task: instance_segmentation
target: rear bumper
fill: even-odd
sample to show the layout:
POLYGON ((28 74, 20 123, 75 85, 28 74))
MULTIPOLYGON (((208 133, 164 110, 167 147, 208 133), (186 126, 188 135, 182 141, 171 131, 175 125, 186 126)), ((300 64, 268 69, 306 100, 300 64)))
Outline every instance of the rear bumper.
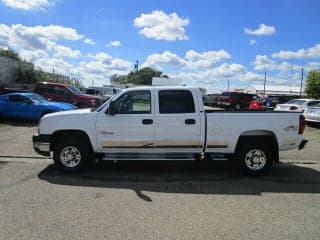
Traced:
POLYGON ((308 140, 304 139, 303 139, 300 144, 298 148, 300 150, 302 150, 308 142, 308 140))
POLYGON ((34 135, 32 138, 33 143, 33 147, 36 152, 41 155, 46 156, 50 156, 50 135, 34 135))

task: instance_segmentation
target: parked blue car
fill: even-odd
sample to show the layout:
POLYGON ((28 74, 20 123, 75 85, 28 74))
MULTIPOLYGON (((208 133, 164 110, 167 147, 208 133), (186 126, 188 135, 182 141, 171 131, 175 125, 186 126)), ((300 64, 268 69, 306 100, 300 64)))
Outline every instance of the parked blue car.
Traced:
POLYGON ((23 119, 38 120, 46 114, 60 111, 77 109, 77 107, 71 104, 67 103, 55 102, 51 102, 47 100, 41 96, 37 94, 31 93, 9 93, 11 94, 0 95, 0 118, 4 118, 9 119, 13 118, 17 119, 23 119))

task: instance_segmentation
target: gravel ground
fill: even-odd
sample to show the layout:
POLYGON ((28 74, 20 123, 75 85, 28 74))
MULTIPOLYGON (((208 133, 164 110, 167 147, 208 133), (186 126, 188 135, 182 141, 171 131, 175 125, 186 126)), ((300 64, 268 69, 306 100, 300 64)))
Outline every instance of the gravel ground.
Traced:
POLYGON ((187 164, 171 163, 129 162, 117 163, 107 162, 98 164, 87 172, 76 174, 63 174, 52 164, 52 160, 40 157, 33 152, 31 138, 32 134, 36 132, 36 125, 21 123, 7 123, 0 131, 0 239, 154 239, 319 239, 320 231, 320 157, 320 129, 314 126, 306 128, 305 136, 310 141, 305 150, 281 152, 281 159, 284 163, 277 165, 269 175, 257 178, 248 178, 225 163, 187 164))

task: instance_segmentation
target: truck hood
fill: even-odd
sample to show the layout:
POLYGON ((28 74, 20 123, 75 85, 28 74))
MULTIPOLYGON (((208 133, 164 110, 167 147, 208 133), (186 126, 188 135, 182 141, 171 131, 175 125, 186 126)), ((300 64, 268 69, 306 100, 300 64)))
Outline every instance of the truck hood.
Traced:
POLYGON ((80 109, 76 110, 64 111, 52 113, 45 115, 42 119, 50 118, 55 117, 57 117, 72 116, 70 115, 74 116, 86 114, 91 113, 91 109, 87 108, 85 109, 80 109))

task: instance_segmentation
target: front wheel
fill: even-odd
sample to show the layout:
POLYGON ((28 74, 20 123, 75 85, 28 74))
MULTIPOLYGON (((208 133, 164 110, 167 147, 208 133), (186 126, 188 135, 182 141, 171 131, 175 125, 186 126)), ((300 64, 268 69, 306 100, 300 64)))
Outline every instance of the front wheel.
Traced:
POLYGON ((57 144, 54 149, 53 156, 54 161, 57 166, 62 170, 66 172, 77 172, 84 169, 86 167, 92 162, 92 157, 93 155, 91 150, 86 141, 81 142, 81 139, 66 139, 57 144))
POLYGON ((267 144, 259 142, 249 142, 241 146, 237 156, 238 160, 243 171, 248 174, 253 176, 257 176, 265 173, 271 169, 273 162, 274 158, 271 149, 267 144))

